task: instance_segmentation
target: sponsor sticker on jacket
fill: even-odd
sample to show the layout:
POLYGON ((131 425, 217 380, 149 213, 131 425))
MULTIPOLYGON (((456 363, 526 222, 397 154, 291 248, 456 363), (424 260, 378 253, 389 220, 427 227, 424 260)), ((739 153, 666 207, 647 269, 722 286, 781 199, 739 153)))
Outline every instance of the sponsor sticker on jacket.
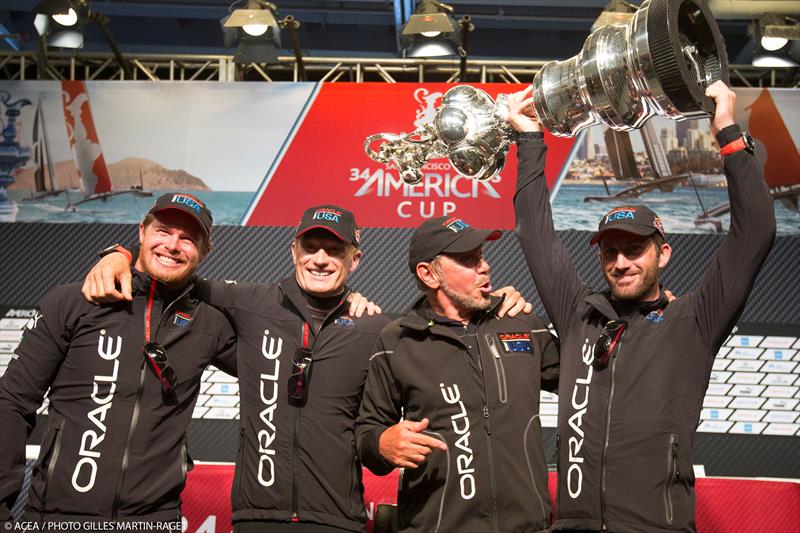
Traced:
POLYGON ((499 333, 498 337, 506 353, 519 352, 531 352, 530 335, 529 333, 499 333))
POLYGON ((341 317, 336 318, 334 322, 334 324, 344 327, 351 327, 355 325, 355 322, 351 319, 347 317, 343 317, 339 316, 341 317))
POLYGON ((174 324, 178 327, 185 327, 189 325, 192 321, 192 317, 188 313, 180 311, 176 311, 174 318, 174 324))

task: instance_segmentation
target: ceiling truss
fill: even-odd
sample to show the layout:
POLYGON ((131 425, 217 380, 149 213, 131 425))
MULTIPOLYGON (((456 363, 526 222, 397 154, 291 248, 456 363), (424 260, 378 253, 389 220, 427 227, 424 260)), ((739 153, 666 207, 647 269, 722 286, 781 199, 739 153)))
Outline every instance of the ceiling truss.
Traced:
MULTIPOLYGON (((35 52, 23 51, 2 51, 0 55, 0 79, 15 80, 49 79, 78 80, 213 81, 254 81, 275 82, 300 80, 298 66, 293 56, 282 56, 276 65, 255 64, 239 65, 233 62, 232 56, 212 55, 125 54, 133 75, 128 78, 111 53, 50 54, 45 68, 40 69, 35 52)), ((308 57, 303 60, 309 81, 341 82, 418 82, 524 83, 531 80, 547 61, 505 60, 470 60, 467 65, 466 79, 460 80, 460 65, 457 60, 320 57, 308 57)), ((800 87, 800 73, 797 68, 761 68, 748 65, 729 65, 731 86, 762 87, 800 87)))

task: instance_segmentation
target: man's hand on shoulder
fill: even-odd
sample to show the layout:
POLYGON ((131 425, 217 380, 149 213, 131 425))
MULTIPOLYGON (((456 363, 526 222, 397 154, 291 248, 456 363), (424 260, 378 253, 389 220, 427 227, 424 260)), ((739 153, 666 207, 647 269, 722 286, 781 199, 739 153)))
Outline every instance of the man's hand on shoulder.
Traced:
POLYGON ((132 278, 129 260, 124 254, 115 252, 104 256, 90 271, 85 278, 81 291, 85 299, 94 304, 111 303, 123 300, 132 301, 132 278))
POLYGON ((497 313, 498 317, 508 316, 513 317, 522 312, 526 314, 530 314, 533 308, 532 304, 524 299, 523 295, 512 286, 505 286, 490 293, 494 296, 499 297, 504 297, 503 301, 497 313))
POLYGON ((348 295, 347 300, 350 305, 348 312, 349 316, 358 318, 362 317, 365 311, 370 316, 383 313, 381 307, 376 304, 357 292, 352 292, 348 295))
POLYGON ((436 450, 447 450, 447 445, 439 439, 423 434, 429 423, 429 419, 425 418, 420 422, 402 421, 384 430, 379 439, 379 450, 382 457, 387 463, 397 467, 414 469, 426 461, 429 454, 436 450))

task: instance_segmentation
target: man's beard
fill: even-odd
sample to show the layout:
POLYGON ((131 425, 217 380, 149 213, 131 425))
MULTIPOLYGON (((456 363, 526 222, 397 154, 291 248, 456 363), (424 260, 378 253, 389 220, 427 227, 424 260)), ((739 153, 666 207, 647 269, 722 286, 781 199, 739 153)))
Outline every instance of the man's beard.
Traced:
POLYGON ((484 311, 490 308, 492 303, 490 298, 486 297, 475 298, 473 297, 457 293, 449 289, 445 280, 444 276, 440 276, 440 285, 442 290, 445 294, 455 305, 461 309, 474 312, 480 311, 484 311))
POLYGON ((620 292, 616 285, 612 283, 612 279, 609 274, 604 272, 604 276, 610 288, 612 298, 619 301, 632 302, 640 301, 658 282, 659 270, 657 264, 651 266, 642 272, 639 284, 633 287, 629 287, 625 289, 625 293, 620 292))

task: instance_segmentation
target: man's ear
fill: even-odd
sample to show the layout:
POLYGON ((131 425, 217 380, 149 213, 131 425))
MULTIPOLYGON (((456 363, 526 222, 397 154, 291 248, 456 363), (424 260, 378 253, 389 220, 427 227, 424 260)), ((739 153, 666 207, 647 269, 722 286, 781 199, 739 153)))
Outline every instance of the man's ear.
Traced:
POLYGON ((416 273, 419 279, 428 287, 432 289, 437 289, 440 287, 440 283, 431 263, 425 262, 417 263, 416 269, 416 273))
POLYGON ((214 247, 213 245, 214 244, 209 241, 207 241, 205 245, 205 250, 202 254, 201 252, 200 262, 203 262, 208 256, 212 251, 214 247))
POLYGON ((351 273, 355 271, 360 262, 360 260, 362 256, 362 252, 358 249, 356 249, 353 253, 352 262, 349 269, 349 273, 351 273))
POLYGON ((292 263, 295 264, 297 260, 297 253, 298 239, 296 238, 294 239, 293 239, 290 247, 291 249, 292 259, 292 263))
POLYGON ((143 222, 139 224, 139 238, 140 246, 143 242, 144 236, 144 232, 145 230, 143 222))
POLYGON ((671 257, 671 246, 667 243, 661 244, 661 254, 659 260, 659 268, 662 269, 667 265, 671 257))

